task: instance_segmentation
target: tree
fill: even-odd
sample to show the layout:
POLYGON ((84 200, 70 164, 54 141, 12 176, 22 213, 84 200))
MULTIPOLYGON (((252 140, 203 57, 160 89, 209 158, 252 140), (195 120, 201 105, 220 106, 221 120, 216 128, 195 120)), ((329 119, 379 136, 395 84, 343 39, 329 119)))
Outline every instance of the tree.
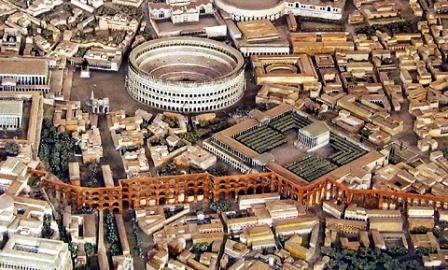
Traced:
MULTIPOLYGON (((39 152, 39 156, 42 161, 45 162, 49 160, 50 152, 49 148, 47 144, 42 144, 40 147, 39 152)), ((47 164, 43 164, 47 167, 48 166, 48 162, 47 164)))
POLYGON ((49 215, 44 215, 43 220, 42 237, 45 238, 50 238, 54 233, 54 231, 51 227, 51 216, 49 215))
POLYGON ((410 267, 408 267, 408 263, 402 263, 399 259, 393 258, 385 252, 379 249, 366 249, 360 248, 357 252, 349 250, 343 250, 335 248, 322 248, 322 253, 330 257, 330 261, 328 265, 328 269, 357 269, 361 270, 372 269, 414 269, 421 269, 423 268, 414 268, 423 266, 417 261, 410 267))
POLYGON ((90 187, 94 187, 99 186, 98 177, 98 163, 96 162, 91 162, 87 167, 87 177, 86 185, 90 187))
POLYGON ((411 270, 423 270, 424 268, 420 261, 414 260, 410 260, 401 263, 402 267, 402 269, 411 270))
POLYGON ((163 164, 159 169, 158 171, 159 175, 167 175, 171 174, 176 171, 177 168, 175 164, 173 163, 166 163, 168 164, 163 164))
POLYGON ((415 233, 422 234, 426 233, 430 230, 427 228, 422 226, 420 227, 414 228, 413 232, 415 233))
POLYGON ((97 248, 96 245, 94 245, 90 243, 86 243, 85 246, 85 250, 87 257, 91 257, 95 256, 97 248))
POLYGON ((369 130, 365 129, 361 129, 360 132, 361 138, 365 140, 367 140, 371 134, 371 132, 369 130))
POLYGON ((215 176, 223 176, 228 175, 228 172, 226 168, 220 165, 217 165, 209 169, 210 174, 214 175, 215 176))
POLYGON ((144 253, 143 255, 142 242, 143 242, 136 228, 133 230, 134 246, 134 250, 138 251, 137 252, 138 256, 143 257, 144 253))
POLYGON ((403 256, 407 254, 408 253, 408 249, 405 249, 407 248, 400 246, 402 247, 392 247, 387 249, 386 252, 390 255, 394 257, 399 256, 403 256))
POLYGON ((113 215, 109 213, 106 213, 105 217, 106 228, 107 226, 106 240, 110 245, 110 251, 112 255, 113 256, 121 254, 121 249, 119 241, 118 232, 114 219, 113 215))
POLYGON ((428 256, 430 254, 435 253, 435 250, 431 248, 425 247, 417 247, 415 251, 416 255, 421 256, 428 256))
POLYGON ((387 270, 391 270, 400 269, 401 267, 401 266, 398 260, 394 259, 387 261, 384 265, 384 266, 387 270))
POLYGON ((9 156, 17 156, 19 152, 19 148, 20 148, 18 144, 14 142, 8 142, 7 144, 6 142, 5 148, 6 154, 9 156))
POLYGON ((208 251, 210 246, 210 244, 205 242, 201 243, 197 243, 193 245, 192 249, 193 253, 200 253, 200 254, 208 251))
POLYGON ((224 212, 228 211, 229 205, 227 201, 220 200, 216 202, 212 202, 210 205, 210 209, 211 209, 216 212, 224 212))
POLYGON ((42 126, 42 136, 40 149, 39 156, 42 162, 49 170, 63 181, 68 182, 68 164, 70 160, 74 157, 75 148, 76 144, 70 133, 58 133, 56 129, 52 124, 51 120, 45 119, 42 126))

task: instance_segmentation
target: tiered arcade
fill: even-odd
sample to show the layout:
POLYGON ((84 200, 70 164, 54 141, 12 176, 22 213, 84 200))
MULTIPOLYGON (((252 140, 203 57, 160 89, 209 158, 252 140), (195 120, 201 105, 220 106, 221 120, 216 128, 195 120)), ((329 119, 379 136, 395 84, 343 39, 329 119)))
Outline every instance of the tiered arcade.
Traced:
POLYGON ((272 21, 278 19, 283 16, 285 11, 285 7, 283 1, 277 0, 266 0, 262 1, 254 0, 237 1, 233 0, 215 0, 215 5, 220 9, 231 15, 232 19, 236 21, 249 21, 265 19, 272 21))
POLYGON ((363 190, 351 189, 331 179, 326 179, 306 185, 296 183, 274 173, 262 173, 216 177, 206 173, 187 175, 125 179, 119 181, 119 186, 108 188, 90 188, 71 185, 60 182, 45 172, 35 171, 34 173, 43 175, 44 186, 50 197, 56 198, 61 205, 74 205, 78 208, 85 207, 118 212, 122 212, 124 208, 137 209, 152 205, 174 204, 196 202, 207 200, 212 201, 236 199, 241 195, 252 194, 258 194, 268 192, 277 192, 284 198, 290 198, 295 200, 306 207, 317 205, 326 200, 336 199, 349 203, 355 202, 359 205, 371 207, 392 208, 397 206, 418 205, 431 205, 435 207, 448 208, 448 196, 419 195, 410 193, 375 190, 363 190))
POLYGON ((203 38, 189 37, 173 37, 154 40, 144 43, 133 50, 130 56, 130 63, 127 80, 127 90, 134 99, 158 109, 187 113, 195 113, 220 110, 232 106, 242 97, 245 89, 244 60, 241 54, 235 49, 223 43, 203 38))

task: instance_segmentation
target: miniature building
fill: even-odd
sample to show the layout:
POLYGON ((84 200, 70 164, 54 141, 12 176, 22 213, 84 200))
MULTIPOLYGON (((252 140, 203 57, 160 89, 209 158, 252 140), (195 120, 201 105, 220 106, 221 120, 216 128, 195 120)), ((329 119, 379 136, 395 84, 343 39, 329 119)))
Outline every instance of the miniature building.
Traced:
POLYGON ((4 91, 40 91, 46 93, 49 91, 50 87, 49 83, 50 73, 48 60, 36 58, 28 59, 30 58, 0 58, 0 89, 4 91))
POLYGON ((5 129, 16 129, 21 128, 22 124, 23 102, 24 101, 18 100, 0 100, 0 128, 5 129))
POLYGON ((344 9, 345 4, 345 0, 337 0, 329 2, 323 1, 311 1, 289 0, 285 0, 286 12, 298 16, 326 19, 329 20, 341 20, 344 9))
POLYGON ((103 176, 105 186, 108 187, 115 187, 114 182, 111 167, 110 169, 110 165, 102 165, 101 168, 103 176))
POLYGON ((298 138, 301 143, 308 147, 310 151, 316 150, 328 144, 330 140, 330 131, 328 127, 325 123, 321 122, 314 122, 314 123, 298 130, 298 138))
POLYGON ((27 166, 21 161, 16 157, 8 157, 6 161, 3 162, 0 166, 0 193, 5 193, 12 196, 16 196, 29 187, 27 183, 29 176, 27 173, 27 166))
POLYGON ((380 232, 399 232, 403 231, 403 221, 401 217, 370 217, 369 220, 370 230, 375 229, 379 231, 380 232))
POLYGON ((367 216, 366 209, 362 207, 360 207, 354 204, 350 204, 345 210, 344 217, 345 219, 356 220, 367 221, 367 216))
POLYGON ((97 114, 99 113, 104 114, 108 113, 110 110, 110 105, 109 98, 98 99, 94 97, 94 92, 92 91, 90 100, 92 111, 92 113, 97 114))
POLYGON ((356 234, 360 232, 358 231, 366 230, 367 226, 367 222, 351 220, 347 220, 330 218, 326 218, 326 224, 327 228, 333 229, 339 232, 341 232, 349 234, 356 234))
POLYGON ((329 142, 333 145, 346 145, 338 150, 344 153, 343 165, 338 167, 331 162, 316 155, 311 155, 307 158, 301 159, 285 164, 280 164, 269 155, 276 148, 285 144, 288 140, 283 134, 288 131, 301 129, 313 123, 307 114, 295 109, 292 105, 283 103, 260 114, 254 115, 224 130, 217 133, 202 143, 202 147, 233 167, 245 173, 249 172, 253 169, 260 171, 272 171, 297 182, 309 182, 336 173, 341 177, 348 174, 351 167, 364 167, 368 173, 379 165, 384 163, 386 157, 375 151, 366 152, 365 147, 354 141, 343 137, 334 132, 330 135, 334 138, 329 142), (304 163, 315 164, 312 166, 300 166, 304 163), (303 168, 308 172, 300 173, 303 168), (282 122, 292 123, 286 126, 282 122), (317 167, 326 169, 321 170, 317 167))
POLYGON ((69 178, 72 185, 80 185, 80 179, 81 181, 80 174, 80 169, 79 162, 69 162, 69 178))
POLYGON ((216 164, 217 158, 213 155, 206 151, 196 146, 189 146, 186 151, 174 159, 174 163, 178 165, 185 166, 191 166, 199 168, 205 170, 211 167, 216 164))
POLYGON ((15 28, 5 28, 4 31, 3 37, 0 41, 0 54, 5 55, 18 55, 19 53, 22 42, 22 34, 15 28))
POLYGON ((61 101, 55 103, 55 108, 53 116, 53 125, 61 131, 69 131, 73 132, 76 131, 81 132, 85 132, 89 123, 90 123, 90 118, 88 113, 84 113, 81 109, 81 103, 78 101, 61 101))
MULTIPOLYGON (((87 62, 89 69, 106 70, 114 71, 118 71, 122 62, 122 54, 121 49, 116 49, 92 47, 87 50, 83 57, 87 62)), ((120 29, 123 26, 119 25, 120 29)), ((106 25, 108 27, 110 26, 106 25)))
POLYGON ((88 12, 93 13, 93 12, 104 4, 103 0, 70 0, 71 4, 72 4, 75 6, 87 11, 88 12))
POLYGON ((278 220, 297 218, 299 216, 299 212, 297 208, 296 203, 292 200, 273 200, 271 201, 266 201, 266 208, 269 213, 270 216, 274 222, 278 220))
POLYGON ((76 215, 71 213, 70 207, 66 207, 63 217, 63 224, 65 229, 70 235, 73 243, 78 244, 82 244, 89 243, 95 245, 97 241, 96 233, 97 231, 97 218, 96 214, 82 214, 76 215), (79 229, 82 228, 82 230, 79 229))
POLYGON ((144 0, 112 0, 112 3, 119 5, 135 7, 137 8, 140 7, 143 1, 144 0))
POLYGON ((297 235, 293 235, 289 240, 285 242, 285 248, 289 253, 290 251, 291 255, 297 258, 308 261, 314 256, 315 249, 313 248, 307 248, 302 245, 303 240, 301 236, 297 235))
POLYGON ((227 239, 225 246, 225 254, 235 258, 241 258, 247 254, 248 252, 249 254, 249 250, 246 245, 243 244, 229 239, 227 239))
POLYGON ((50 11, 57 6, 63 4, 63 0, 46 0, 48 1, 42 0, 33 0, 26 10, 26 12, 33 16, 37 16, 45 13, 50 11))
POLYGON ((58 240, 54 240, 24 236, 15 235, 11 238, 10 238, 0 252, 0 267, 3 267, 15 269, 46 269, 50 268, 60 270, 72 270, 72 264, 70 252, 68 249, 68 244, 58 240))
POLYGON ((329 53, 334 53, 338 51, 354 51, 354 42, 350 38, 349 34, 345 32, 330 32, 326 33, 314 32, 309 33, 291 33, 290 37, 291 45, 293 49, 293 53, 298 54, 306 53, 312 55, 316 54, 329 53))
POLYGON ((227 20, 226 22, 228 26, 230 35, 235 43, 236 48, 238 48, 244 56, 259 55, 284 55, 289 54, 290 50, 289 42, 285 36, 280 34, 276 27, 268 20, 263 20, 239 22, 237 27, 233 21, 227 20))
POLYGON ((293 55, 255 55, 250 58, 254 69, 255 78, 258 85, 269 84, 312 84, 317 83, 317 75, 313 64, 309 56, 305 54, 297 54, 293 55))
POLYGON ((303 234, 312 232, 315 226, 319 224, 319 218, 312 216, 308 217, 301 217, 293 219, 289 219, 281 220, 274 222, 273 227, 275 228, 275 232, 277 236, 288 236, 296 234, 303 234))
POLYGON ((265 193, 263 194, 245 195, 239 196, 238 201, 240 211, 241 210, 247 209, 253 205, 258 204, 266 203, 269 201, 279 200, 281 196, 277 193, 265 193))
POLYGON ((208 39, 188 37, 180 38, 166 38, 149 41, 138 46, 130 53, 130 65, 127 84, 127 90, 133 98, 140 102, 162 110, 190 113, 213 111, 229 107, 240 99, 245 88, 245 82, 243 65, 245 60, 237 50, 223 43, 208 39), (173 73, 167 72, 167 60, 170 67, 179 71, 173 73), (204 63, 208 65, 209 73, 203 73, 204 63), (183 57, 188 63, 178 61, 179 57, 183 57), (177 56, 170 57, 175 50, 177 56), (223 95, 227 98, 215 98, 223 95), (218 59, 215 55, 221 55, 218 59), (223 58, 227 60, 222 62, 223 58))
POLYGON ((103 157, 103 150, 101 137, 99 129, 97 127, 93 127, 93 128, 89 130, 85 133, 81 135, 80 141, 79 145, 82 152, 83 163, 86 164, 96 161, 99 161, 100 158, 103 157))
POLYGON ((228 17, 236 21, 251 21, 264 19, 273 21, 278 19, 285 14, 291 14, 295 16, 299 16, 317 18, 328 20, 337 20, 341 19, 345 4, 345 0, 339 0, 328 2, 319 0, 315 1, 283 0, 266 1, 262 3, 254 0, 247 0, 243 2, 228 0, 216 0, 215 5, 228 17))
POLYGON ((240 236, 241 241, 246 244, 254 250, 260 250, 266 248, 272 247, 276 247, 275 239, 274 235, 272 231, 268 225, 261 225, 246 229, 240 236))
POLYGON ((172 23, 176 24, 179 23, 198 22, 200 17, 201 16, 213 13, 212 0, 188 0, 186 1, 167 1, 164 3, 148 3, 149 13, 152 19, 157 20, 171 19, 172 23))
POLYGON ((324 201, 322 207, 324 212, 329 214, 338 219, 342 218, 345 208, 345 204, 340 203, 338 204, 335 200, 332 200, 328 201, 324 201))
POLYGON ((434 249, 439 249, 439 245, 437 241, 437 240, 432 232, 428 232, 425 234, 411 234, 411 240, 414 247, 415 248, 420 248, 418 247, 434 249))

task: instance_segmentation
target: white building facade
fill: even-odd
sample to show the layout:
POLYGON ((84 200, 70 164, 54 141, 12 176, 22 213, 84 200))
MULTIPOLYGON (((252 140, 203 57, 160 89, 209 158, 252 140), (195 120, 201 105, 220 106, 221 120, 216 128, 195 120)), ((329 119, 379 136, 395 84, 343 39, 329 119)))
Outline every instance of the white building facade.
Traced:
POLYGON ((16 129, 20 128, 22 123, 23 109, 23 101, 19 100, 0 100, 0 128, 3 129, 16 129))
POLYGON ((341 0, 323 2, 319 1, 312 3, 308 0, 301 1, 291 0, 285 0, 285 13, 290 14, 297 16, 316 18, 331 20, 338 20, 342 19, 343 12, 345 4, 345 1, 341 0))
POLYGON ((164 3, 148 3, 148 9, 151 19, 156 20, 160 20, 171 19, 172 23, 198 22, 201 15, 213 14, 213 9, 212 0, 184 0, 182 1, 167 1, 164 3))
POLYGON ((298 134, 298 138, 299 142, 309 148, 308 151, 316 150, 328 144, 330 140, 330 131, 326 124, 322 122, 315 122, 303 128, 299 129, 298 134))
POLYGON ((272 21, 278 19, 284 15, 285 10, 283 1, 279 3, 270 7, 259 9, 254 6, 254 8, 239 7, 230 3, 225 0, 215 0, 215 5, 220 9, 227 13, 231 16, 232 20, 239 21, 249 21, 267 19, 272 21))
POLYGON ((54 240, 17 235, 13 235, 7 242, 0 252, 0 268, 3 269, 30 270, 73 270, 70 252, 68 249, 68 244, 58 240, 54 240))
POLYGON ((235 21, 249 21, 266 19, 271 21, 279 19, 282 16, 286 14, 292 14, 296 16, 318 18, 330 20, 341 20, 345 4, 345 0, 325 1, 315 0, 282 0, 272 4, 263 6, 257 5, 257 2, 252 0, 246 0, 243 2, 250 1, 254 3, 249 5, 249 2, 239 5, 234 2, 236 1, 222 0, 215 0, 215 6, 227 13, 235 21))
POLYGON ((238 51, 222 43, 202 38, 184 37, 153 40, 143 44, 133 50, 130 56, 130 63, 127 80, 127 90, 134 99, 158 109, 187 113, 194 113, 220 110, 232 106, 242 97, 245 89, 244 60, 238 51), (145 70, 144 66, 149 63, 151 70, 145 70), (179 59, 184 59, 185 63, 175 63, 179 59), (209 66, 203 67, 204 61, 209 61, 209 66), (170 66, 169 70, 161 71, 165 66, 170 66), (176 55, 176 59, 169 60, 168 57, 176 55), (160 67, 150 63, 162 63, 160 67), (166 60, 160 62, 161 57, 166 60), (165 61, 172 61, 173 63, 166 63, 165 61))
POLYGON ((40 91, 46 93, 50 90, 50 79, 49 62, 45 59, 39 59, 35 58, 31 59, 25 58, 0 58, 0 89, 4 91, 19 91, 23 92, 32 91, 40 91))

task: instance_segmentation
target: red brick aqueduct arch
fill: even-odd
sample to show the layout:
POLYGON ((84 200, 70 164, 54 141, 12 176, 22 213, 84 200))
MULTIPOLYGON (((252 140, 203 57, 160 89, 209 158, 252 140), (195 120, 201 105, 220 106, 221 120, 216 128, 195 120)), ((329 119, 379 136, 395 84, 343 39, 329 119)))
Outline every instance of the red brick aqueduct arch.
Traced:
POLYGON ((122 213, 125 208, 138 209, 151 205, 176 204, 180 203, 197 202, 205 200, 212 201, 235 199, 240 195, 270 192, 278 192, 282 197, 292 199, 307 207, 319 204, 324 200, 335 199, 348 203, 354 202, 369 207, 382 207, 392 204, 405 207, 409 205, 431 205, 438 208, 448 208, 448 196, 438 196, 378 190, 363 190, 351 189, 331 179, 325 179, 308 184, 294 182, 274 173, 261 173, 241 175, 221 176, 217 177, 207 173, 156 177, 149 177, 119 180, 119 185, 114 187, 104 187, 94 188, 84 187, 63 183, 54 176, 44 170, 35 170, 31 172, 42 177, 44 189, 51 197, 55 198, 63 205, 73 205, 78 208, 85 207, 122 213))

